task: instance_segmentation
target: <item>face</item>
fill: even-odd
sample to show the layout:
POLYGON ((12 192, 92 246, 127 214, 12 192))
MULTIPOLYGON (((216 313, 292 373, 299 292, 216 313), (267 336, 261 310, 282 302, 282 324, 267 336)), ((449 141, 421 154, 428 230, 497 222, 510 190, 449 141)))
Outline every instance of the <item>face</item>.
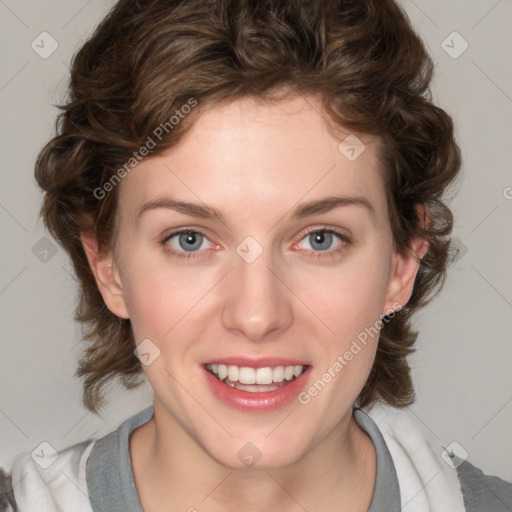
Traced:
POLYGON ((160 421, 187 434, 197 445, 219 463, 229 467, 244 467, 244 453, 261 455, 260 465, 280 468, 298 460, 350 418, 352 407, 370 372, 375 355, 381 316, 397 309, 408 301, 417 267, 414 259, 394 253, 376 137, 358 135, 366 149, 354 160, 351 150, 340 144, 350 132, 334 134, 328 128, 320 106, 314 99, 294 98, 268 105, 248 98, 206 110, 181 143, 162 155, 145 159, 121 182, 116 255, 103 266, 113 270, 111 278, 105 277, 107 270, 96 270, 99 286, 109 308, 119 316, 131 319, 137 345, 144 341, 149 364, 143 368, 155 394, 155 413, 160 421), (228 379, 221 383, 223 365, 227 367, 228 379), (259 384, 246 384, 257 377, 259 384))

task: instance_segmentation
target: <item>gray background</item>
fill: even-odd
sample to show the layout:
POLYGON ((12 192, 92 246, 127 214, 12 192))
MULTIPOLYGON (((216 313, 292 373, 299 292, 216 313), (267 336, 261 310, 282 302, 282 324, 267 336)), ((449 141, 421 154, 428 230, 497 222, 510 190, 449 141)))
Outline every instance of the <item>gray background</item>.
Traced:
MULTIPOLYGON (((512 86, 510 65, 512 0, 404 0, 403 4, 420 34, 425 40, 438 69, 432 90, 436 101, 453 115, 464 157, 464 175, 459 182, 460 192, 450 203, 456 218, 454 234, 462 251, 439 298, 417 317, 418 336, 417 351, 411 359, 418 396, 412 410, 446 445, 456 441, 469 455, 469 460, 483 470, 512 480, 512 371, 512 273, 511 269, 512 181, 512 86)), ((0 367, 0 466, 8 466, 19 451, 32 451, 45 440, 58 450, 87 438, 108 433, 122 421, 152 402, 148 385, 128 394, 114 387, 110 404, 99 419, 81 407, 81 382, 73 377, 79 350, 79 332, 73 321, 75 286, 67 258, 46 236, 38 216, 41 196, 33 177, 33 164, 39 150, 51 135, 57 110, 51 105, 63 101, 70 58, 113 2, 105 0, 62 0, 47 2, 31 0, 0 0, 1 68, 0 89, 2 158, 0 197, 0 232, 2 236, 0 275, 1 348, 0 367), (31 46, 33 40, 39 52, 49 52, 52 44, 45 31, 55 39, 59 48, 44 59, 31 46)))

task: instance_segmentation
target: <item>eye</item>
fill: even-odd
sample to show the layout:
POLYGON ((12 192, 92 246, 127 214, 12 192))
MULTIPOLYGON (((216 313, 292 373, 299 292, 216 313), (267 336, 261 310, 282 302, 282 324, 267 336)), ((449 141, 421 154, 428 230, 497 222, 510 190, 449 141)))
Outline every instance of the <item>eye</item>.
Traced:
POLYGON ((170 234, 161 242, 164 246, 173 256, 187 258, 196 257, 196 253, 200 251, 200 249, 206 249, 207 241, 214 245, 206 236, 205 234, 199 231, 186 229, 187 230, 181 230, 170 234))
MULTIPOLYGON (((306 233, 293 248, 304 249, 310 252, 310 256, 319 258, 330 256, 334 258, 346 249, 346 245, 350 245, 351 241, 350 237, 331 228, 316 228, 306 233), (305 241, 310 247, 300 247, 305 241), (338 241, 337 245, 333 246, 337 239, 338 241)), ((220 246, 213 244, 205 234, 197 230, 188 229, 184 229, 172 233, 166 236, 161 242, 165 250, 174 257, 179 258, 192 258, 201 256, 201 249, 204 250, 208 249, 208 242, 213 246, 209 248, 219 248, 220 246)))
POLYGON ((351 242, 349 237, 335 230, 326 228, 316 228, 306 233, 298 243, 293 247, 301 249, 302 248, 311 251, 311 256, 317 257, 330 256, 334 256, 344 250, 351 242), (304 242, 310 247, 301 247, 304 242))

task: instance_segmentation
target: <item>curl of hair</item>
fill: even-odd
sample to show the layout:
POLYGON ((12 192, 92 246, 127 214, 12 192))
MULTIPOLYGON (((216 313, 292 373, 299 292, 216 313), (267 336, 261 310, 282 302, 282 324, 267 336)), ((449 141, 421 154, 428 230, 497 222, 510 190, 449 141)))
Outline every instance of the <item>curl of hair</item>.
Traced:
POLYGON ((392 0, 121 0, 116 4, 73 58, 68 99, 56 121, 56 134, 39 153, 34 174, 45 194, 41 211, 48 230, 69 254, 81 287, 75 318, 81 322, 86 346, 75 375, 84 378, 84 405, 94 413, 104 405, 104 387, 117 377, 128 390, 141 384, 142 366, 134 354, 135 343, 130 321, 118 318, 107 309, 97 287, 82 246, 80 233, 89 231, 95 234, 101 251, 113 249, 118 186, 99 200, 95 194, 146 143, 148 136, 193 97, 199 106, 165 134, 153 154, 157 154, 175 145, 207 107, 246 96, 274 101, 278 90, 319 97, 330 120, 346 129, 379 136, 391 227, 396 248, 404 252, 413 237, 419 236, 429 240, 428 252, 422 259, 410 300, 381 329, 377 352, 371 373, 357 400, 360 407, 382 401, 399 408, 414 402, 414 390, 407 360, 417 336, 410 317, 439 293, 445 278, 453 218, 441 196, 460 170, 460 151, 455 141, 452 119, 431 101, 429 87, 433 71, 432 62, 402 9, 392 0), (430 222, 422 226, 415 205, 426 206, 430 222))

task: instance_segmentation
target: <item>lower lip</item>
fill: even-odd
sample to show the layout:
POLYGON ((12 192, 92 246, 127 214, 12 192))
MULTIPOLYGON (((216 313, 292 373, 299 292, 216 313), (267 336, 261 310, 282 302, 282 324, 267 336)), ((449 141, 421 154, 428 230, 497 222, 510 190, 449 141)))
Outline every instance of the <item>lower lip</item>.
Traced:
POLYGON ((213 394, 223 402, 233 408, 245 411, 271 411, 283 407, 291 402, 300 392, 305 386, 308 379, 311 367, 309 365, 303 373, 288 384, 276 390, 265 392, 252 392, 239 390, 221 382, 203 367, 207 379, 207 383, 213 394))

